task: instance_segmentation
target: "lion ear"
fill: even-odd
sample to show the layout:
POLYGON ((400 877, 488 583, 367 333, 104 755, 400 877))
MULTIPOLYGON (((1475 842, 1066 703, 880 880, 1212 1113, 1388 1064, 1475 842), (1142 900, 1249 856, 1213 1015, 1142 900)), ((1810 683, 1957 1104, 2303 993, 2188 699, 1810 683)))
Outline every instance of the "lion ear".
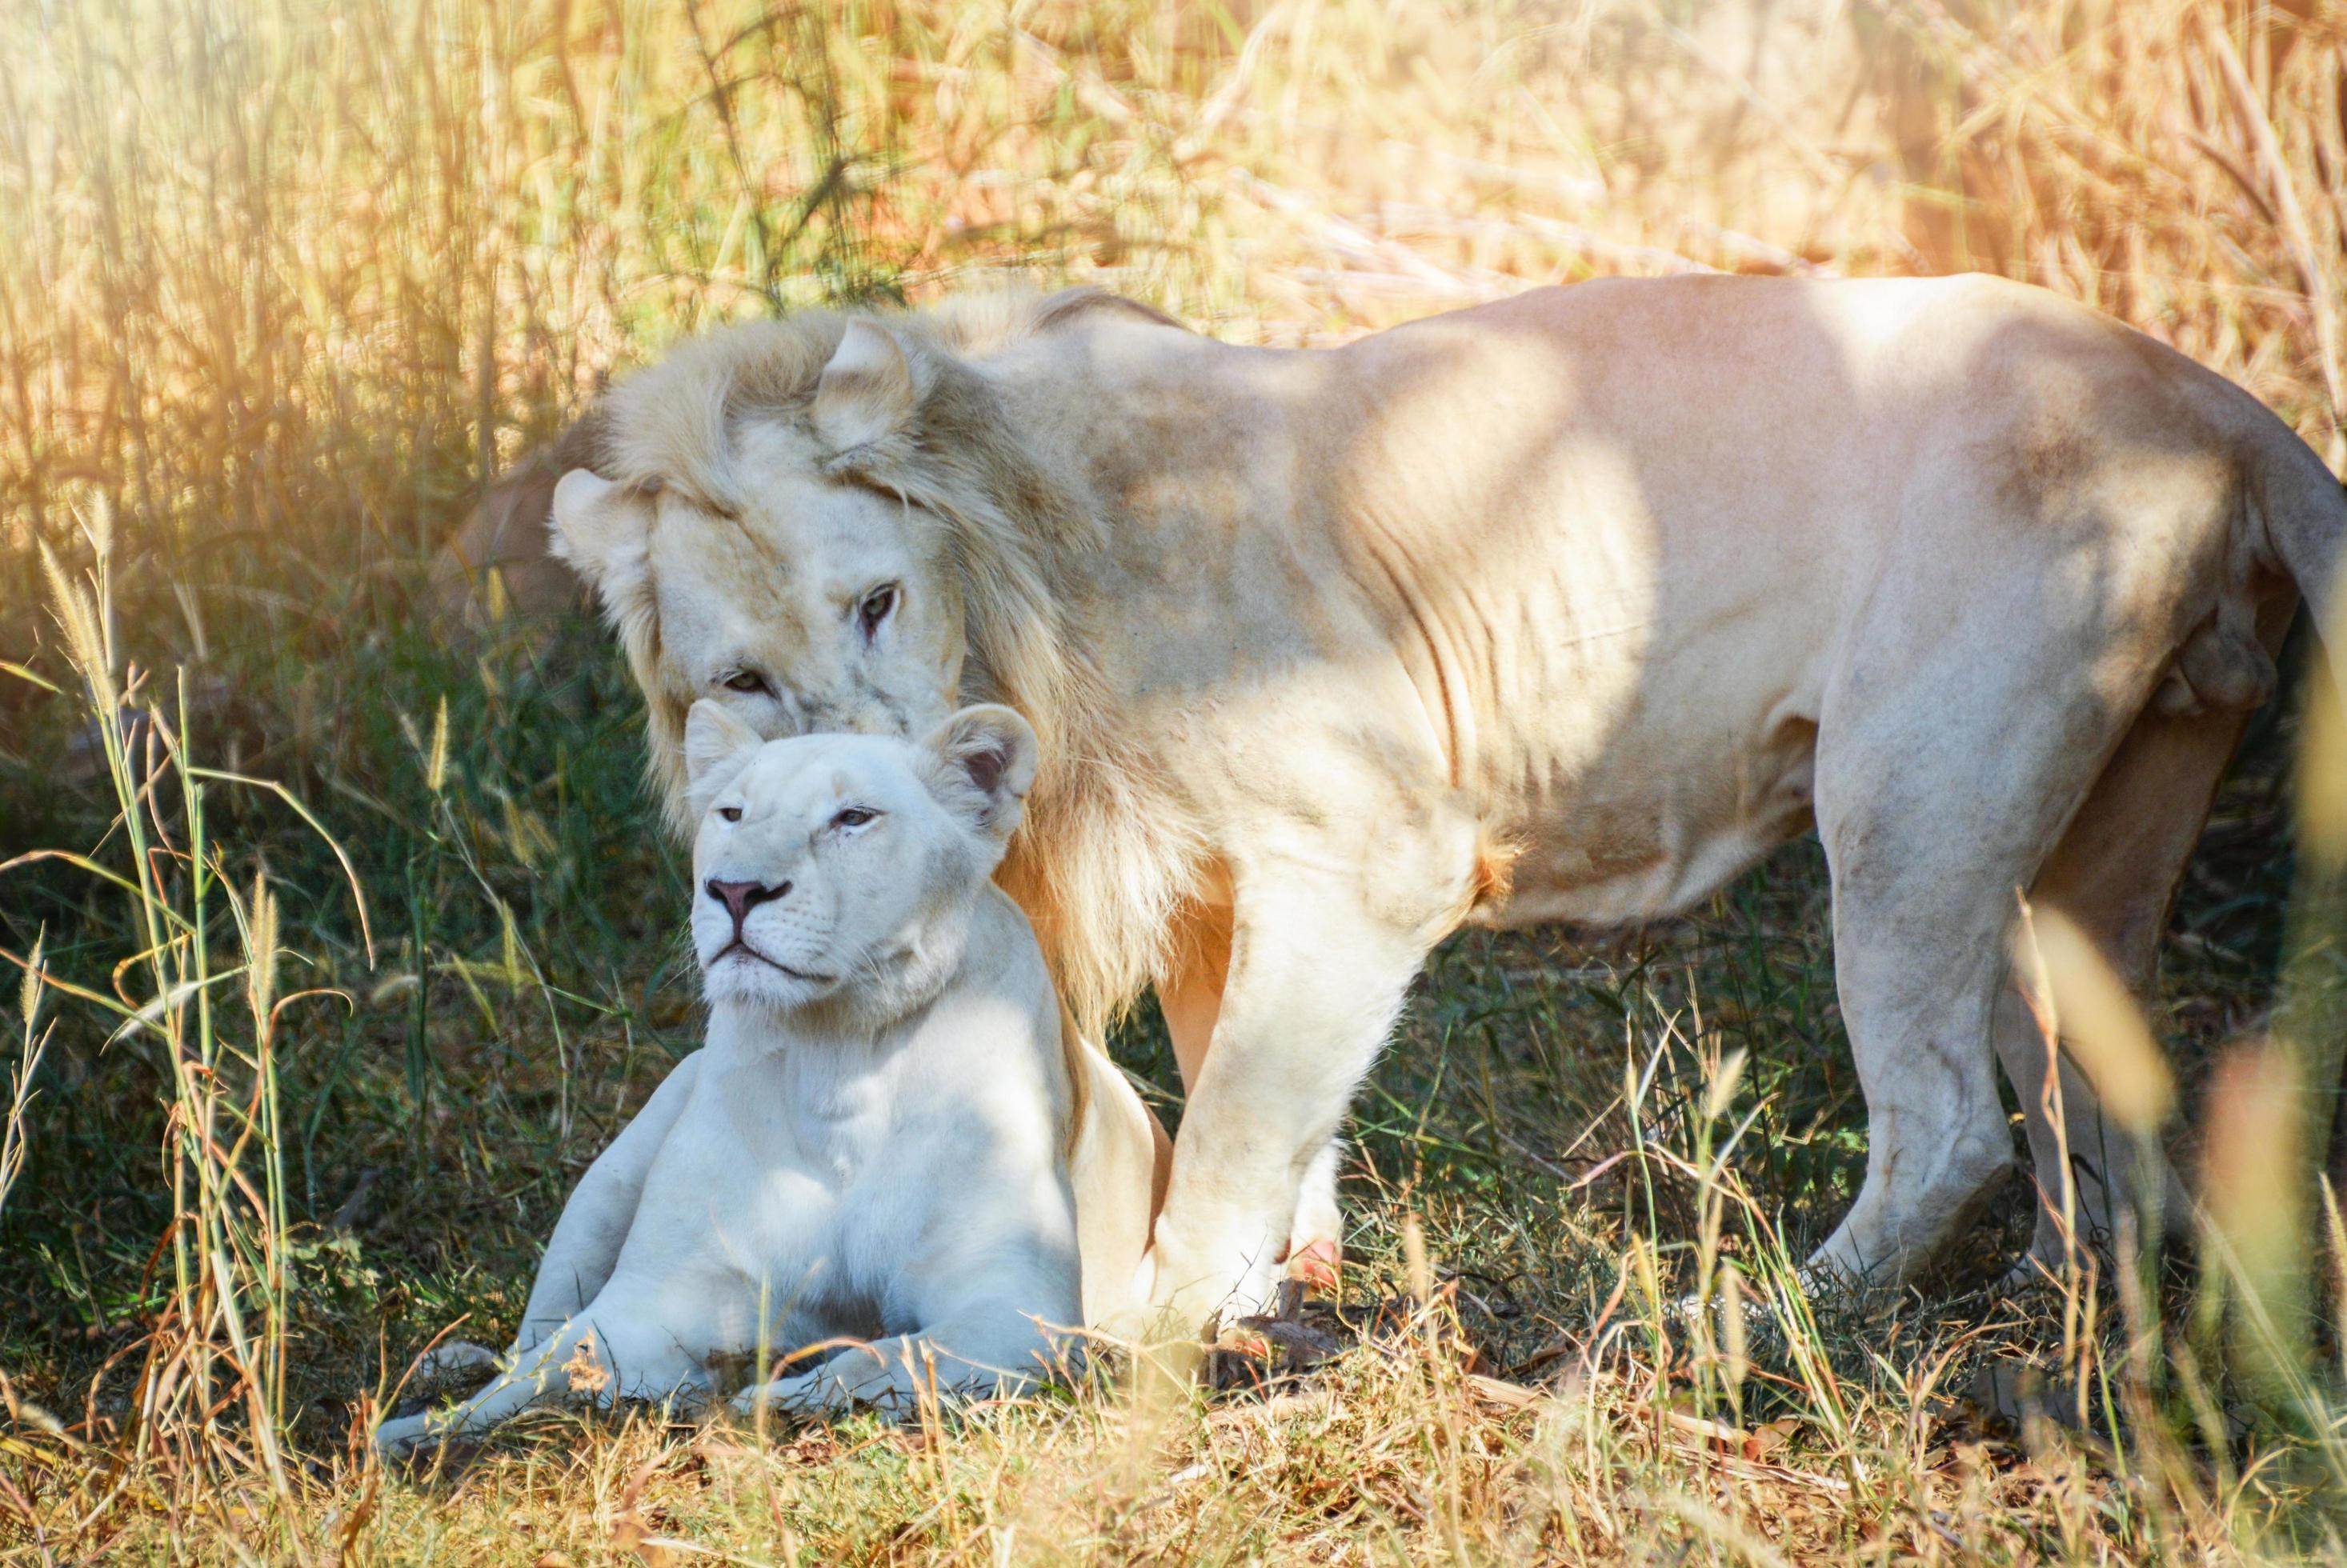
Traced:
POLYGON ((938 798, 976 833, 999 843, 1007 841, 1020 821, 1024 799, 1035 781, 1040 746, 1032 727, 1018 712, 1003 705, 985 704, 964 709, 950 716, 928 741, 927 747, 939 762, 938 798))
POLYGON ((709 800, 736 778, 764 742, 761 736, 716 701, 705 699, 696 702, 688 712, 682 744, 689 802, 696 816, 706 810, 709 800))
POLYGON ((867 445, 895 434, 910 421, 917 401, 910 366, 896 338, 876 323, 859 317, 848 322, 838 346, 820 374, 809 416, 817 436, 835 454, 867 445))
POLYGON ((615 616, 623 616, 636 597, 648 588, 647 553, 651 518, 649 505, 641 496, 580 466, 565 473, 553 492, 549 520, 554 553, 568 562, 600 590, 606 605, 615 616))

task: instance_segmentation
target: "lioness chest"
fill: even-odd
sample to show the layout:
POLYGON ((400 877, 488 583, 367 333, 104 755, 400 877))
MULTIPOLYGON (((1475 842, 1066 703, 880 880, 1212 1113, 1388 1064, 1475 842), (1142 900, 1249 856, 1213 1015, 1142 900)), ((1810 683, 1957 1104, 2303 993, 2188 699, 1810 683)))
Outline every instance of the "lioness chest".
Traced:
POLYGON ((870 1337, 915 1328, 906 1282, 935 1223, 940 1191, 928 1168, 934 1150, 953 1144, 952 1132, 927 1097, 908 1091, 901 1061, 868 1065, 805 1060, 814 1053, 730 1052, 703 1069, 692 1101, 662 1146, 620 1268, 659 1277, 677 1295, 698 1304, 704 1344, 689 1348, 703 1357, 753 1349, 761 1342, 784 1349, 833 1337, 870 1337))

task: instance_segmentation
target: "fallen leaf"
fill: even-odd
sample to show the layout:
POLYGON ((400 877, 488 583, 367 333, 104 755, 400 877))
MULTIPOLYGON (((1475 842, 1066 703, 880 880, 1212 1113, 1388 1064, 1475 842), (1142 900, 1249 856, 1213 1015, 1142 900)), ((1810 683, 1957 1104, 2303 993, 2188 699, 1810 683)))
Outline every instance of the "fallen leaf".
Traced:
POLYGON ((1663 1421, 1676 1430, 1731 1451, 1740 1451, 1748 1435, 1733 1427, 1676 1410, 1665 1410, 1662 1412, 1663 1421))
POLYGON ((560 1368, 569 1379, 569 1389, 575 1393, 598 1394, 611 1383, 611 1376, 594 1356, 594 1338, 591 1333, 583 1337, 560 1368))
POLYGON ((679 1557, 669 1542, 653 1535, 653 1524, 639 1511, 643 1490, 657 1467, 657 1460, 647 1464, 636 1473, 624 1492, 612 1524, 612 1542, 615 1551, 622 1554, 632 1553, 650 1568, 673 1568, 679 1557))
POLYGON ((1583 1348, 1580 1342, 1560 1336, 1547 1342, 1532 1352, 1511 1369, 1517 1378, 1524 1378, 1542 1374, 1555 1363, 1570 1357, 1579 1357, 1583 1348))
POLYGON ((1742 1456, 1746 1460, 1757 1462, 1765 1460, 1767 1456, 1788 1444, 1798 1432, 1800 1425, 1798 1418, 1787 1417, 1763 1425, 1746 1435, 1742 1447, 1742 1456))

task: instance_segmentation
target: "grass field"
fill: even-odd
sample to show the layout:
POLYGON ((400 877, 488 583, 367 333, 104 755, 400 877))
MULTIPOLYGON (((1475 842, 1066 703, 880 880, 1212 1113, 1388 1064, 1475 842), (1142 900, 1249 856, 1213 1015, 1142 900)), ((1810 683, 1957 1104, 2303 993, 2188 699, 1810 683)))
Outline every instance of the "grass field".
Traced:
MULTIPOLYGON (((2347 8, 2087 0, 1581 0, 1569 4, 751 4, 729 0, 27 0, 0 11, 0 1562, 1982 1562, 2347 1560, 2341 1227, 2292 1160, 2331 1110, 2279 1077, 2337 1040, 2341 900, 2321 824, 2295 853, 2296 687, 2257 720, 2179 900, 2154 1016, 2184 1086, 2173 1143, 2213 1181, 2197 1273, 2175 1257, 2146 1295, 2126 1269, 1992 1289, 2026 1233, 2031 1194, 2017 1184, 1929 1292, 1868 1310, 1801 1307, 1785 1275, 1855 1190, 1865 1124, 1834 1004, 1819 850, 1795 845, 1693 916, 1632 932, 1458 938, 1440 953, 1357 1111, 1344 1293, 1198 1388, 1079 1390, 932 1423, 755 1432, 631 1411, 538 1416, 431 1473, 385 1473, 363 1432, 436 1335, 502 1344, 568 1185, 697 1034, 682 868, 642 790, 637 699, 600 630, 582 616, 446 612, 431 560, 476 500, 620 371, 701 326, 818 302, 922 298, 1000 272, 1112 285, 1239 342, 1313 343, 1515 289, 1619 272, 2007 272, 2106 308, 2249 384, 2340 465, 2347 8), (1778 1310, 1746 1334, 1670 1315, 1665 1302, 1727 1281, 1778 1310)), ((1170 1050, 1145 1009, 1113 1048, 1179 1117, 1170 1050)))

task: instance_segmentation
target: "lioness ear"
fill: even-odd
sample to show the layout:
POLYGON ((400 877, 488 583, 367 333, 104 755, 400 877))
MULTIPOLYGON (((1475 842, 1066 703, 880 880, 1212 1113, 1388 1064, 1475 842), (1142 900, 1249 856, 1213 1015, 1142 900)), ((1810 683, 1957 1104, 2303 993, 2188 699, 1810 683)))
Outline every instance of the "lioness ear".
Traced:
POLYGON ((549 521, 554 553, 569 563, 601 593, 607 607, 617 616, 624 613, 635 597, 649 585, 645 566, 651 515, 643 497, 585 468, 571 468, 558 483, 553 493, 549 521))
POLYGON ((757 733, 712 699, 696 702, 688 712, 683 739, 687 798, 696 818, 705 811, 711 799, 736 778, 764 742, 757 733))
POLYGON ((818 437, 835 454, 895 435, 911 418, 917 402, 910 367, 896 339, 875 323, 860 318, 849 321, 838 346, 820 374, 809 416, 818 437))
POLYGON ((965 708, 949 717, 927 743, 939 764, 937 796, 978 834, 1006 842, 1021 819, 1023 800, 1036 777, 1039 743, 1029 723, 1009 707, 989 704, 965 708))

